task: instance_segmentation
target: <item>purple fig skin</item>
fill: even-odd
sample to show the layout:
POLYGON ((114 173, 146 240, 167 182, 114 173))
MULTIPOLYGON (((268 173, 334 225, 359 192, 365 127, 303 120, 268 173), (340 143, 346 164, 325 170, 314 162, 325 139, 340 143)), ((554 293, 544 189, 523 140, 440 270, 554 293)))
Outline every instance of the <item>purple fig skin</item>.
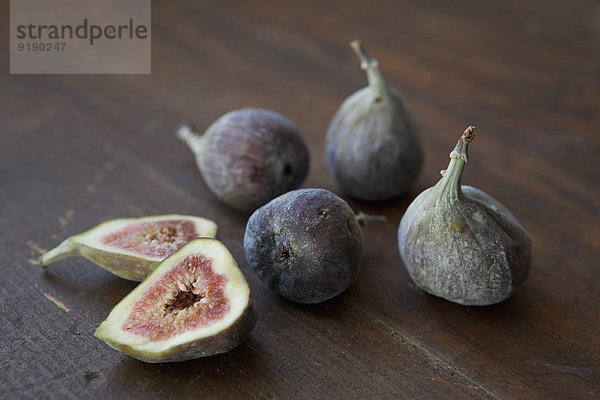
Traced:
POLYGON ((485 192, 471 186, 461 185, 462 172, 467 159, 467 147, 474 135, 474 127, 468 127, 451 154, 450 164, 437 184, 421 193, 409 206, 401 221, 398 231, 398 239, 400 254, 414 283, 423 290, 431 294, 462 305, 489 305, 501 302, 511 296, 526 279, 529 273, 531 261, 531 242, 528 234, 511 212, 503 205, 485 192))
POLYGON ((309 154, 303 138, 292 122, 280 114, 269 110, 254 108, 246 108, 227 113, 214 122, 202 136, 196 137, 198 144, 192 144, 185 138, 193 134, 177 133, 191 147, 196 156, 196 162, 205 182, 211 191, 222 201, 238 211, 250 213, 278 195, 299 187, 308 173, 309 161, 309 154))
POLYGON ((363 233, 355 214, 348 204, 341 198, 324 189, 299 189, 279 196, 254 212, 250 217, 247 224, 244 239, 244 248, 247 261, 261 279, 272 289, 287 299, 300 303, 319 303, 332 298, 344 291, 356 280, 363 251, 363 233))
POLYGON ((361 67, 366 70, 369 81, 369 86, 359 90, 345 100, 333 117, 328 128, 325 141, 325 155, 328 166, 336 181, 345 193, 356 199, 367 201, 382 201, 391 199, 407 192, 418 177, 423 165, 424 157, 417 124, 396 90, 388 86, 379 70, 377 61, 366 54, 357 40, 351 44, 361 59, 361 67))

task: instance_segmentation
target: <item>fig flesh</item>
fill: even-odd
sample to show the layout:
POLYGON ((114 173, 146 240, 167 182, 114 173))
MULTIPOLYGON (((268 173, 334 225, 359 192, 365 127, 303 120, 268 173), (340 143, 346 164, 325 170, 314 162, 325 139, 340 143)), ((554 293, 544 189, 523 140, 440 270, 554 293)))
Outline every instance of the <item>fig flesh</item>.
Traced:
POLYGON ((114 307, 105 321, 97 329, 94 335, 112 347, 142 361, 153 363, 188 360, 227 352, 242 343, 253 329, 256 319, 250 288, 232 255, 221 242, 213 238, 198 238, 192 240, 167 258, 138 286, 114 307))
POLYGON ((348 288, 357 279, 363 248, 363 233, 359 224, 361 220, 344 200, 329 191, 322 189, 299 189, 279 196, 254 212, 247 222, 244 239, 244 248, 247 261, 259 277, 273 290, 289 300, 301 303, 319 303, 334 297, 348 288))
POLYGON ((486 193, 473 187, 461 185, 462 173, 468 158, 467 149, 474 136, 474 127, 468 127, 450 155, 451 160, 439 183, 423 192, 411 203, 401 221, 398 232, 398 239, 400 254, 414 283, 426 292, 463 305, 488 305, 500 302, 512 295, 520 284, 527 278, 531 261, 531 242, 525 230, 506 207, 486 193))
POLYGON ((196 163, 209 189, 222 201, 236 210, 249 213, 278 195, 299 187, 304 180, 308 172, 309 157, 308 150, 302 137, 292 122, 280 114, 269 110, 254 108, 247 108, 229 112, 219 118, 201 135, 194 133, 189 125, 184 124, 177 130, 177 136, 186 143, 196 157, 196 163))
POLYGON ((141 281, 164 259, 193 238, 202 236, 211 237, 216 236, 217 226, 213 221, 204 218, 184 215, 159 215, 150 217, 116 219, 104 222, 89 230, 80 234, 69 237, 56 247, 41 256, 41 264, 45 266, 69 257, 81 256, 93 262, 116 275, 129 280, 141 281))
POLYGON ((424 156, 417 125, 397 91, 386 83, 379 69, 377 61, 365 53, 359 40, 350 43, 361 60, 361 66, 367 73, 369 86, 357 91, 345 100, 332 118, 326 134, 325 153, 328 166, 336 181, 345 193, 354 198, 367 201, 380 201, 390 199, 405 193, 416 180, 422 168, 424 156))

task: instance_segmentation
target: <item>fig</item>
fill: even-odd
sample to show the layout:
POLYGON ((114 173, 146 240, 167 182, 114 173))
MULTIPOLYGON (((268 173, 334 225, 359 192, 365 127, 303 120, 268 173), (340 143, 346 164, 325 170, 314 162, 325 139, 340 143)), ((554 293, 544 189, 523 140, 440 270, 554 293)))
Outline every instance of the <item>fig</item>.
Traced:
POLYGON ((168 257, 141 283, 115 306, 105 321, 101 323, 94 334, 110 346, 139 360, 151 363, 182 361, 227 352, 242 343, 253 329, 256 319, 250 288, 232 255, 221 242, 213 238, 198 238, 192 240, 168 257))
POLYGON ((398 231, 398 239, 400 254, 411 278, 418 287, 431 294, 464 305, 488 305, 500 302, 511 296, 528 275, 531 261, 531 242, 526 231, 506 207, 485 192, 471 186, 461 185, 463 170, 468 158, 468 144, 473 140, 475 128, 471 126, 464 132, 450 156, 450 163, 437 184, 421 193, 410 205, 401 220, 398 231))
POLYGON ((188 124, 182 124, 177 131, 177 136, 186 143, 196 157, 196 163, 207 186, 219 199, 238 211, 250 213, 278 195, 299 187, 308 173, 309 155, 304 140, 293 123, 280 114, 273 111, 255 108, 247 108, 229 112, 220 117, 201 135, 194 132, 188 124))
POLYGON ((319 303, 334 297, 348 288, 357 279, 363 248, 363 233, 359 225, 372 219, 362 214, 357 215, 344 200, 327 190, 311 188, 294 190, 279 196, 255 211, 250 217, 247 223, 244 238, 244 250, 247 261, 259 278, 273 290, 288 299, 300 303, 319 303))
POLYGON ((81 256, 93 262, 114 274, 123 278, 136 281, 141 281, 164 259, 195 237, 203 236, 212 237, 216 236, 217 226, 213 221, 204 218, 184 215, 159 215, 139 218, 131 218, 115 219, 104 222, 89 230, 80 234, 69 237, 56 247, 41 256, 41 264, 45 266, 69 257, 81 256))
POLYGON ((386 83, 376 60, 365 53, 360 41, 356 40, 350 44, 361 60, 361 68, 366 71, 369 85, 348 97, 333 116, 327 131, 325 141, 325 152, 327 164, 337 183, 346 194, 358 200, 371 201, 379 201, 391 199, 405 193, 416 180, 422 168, 424 156, 417 125, 397 91, 386 83))

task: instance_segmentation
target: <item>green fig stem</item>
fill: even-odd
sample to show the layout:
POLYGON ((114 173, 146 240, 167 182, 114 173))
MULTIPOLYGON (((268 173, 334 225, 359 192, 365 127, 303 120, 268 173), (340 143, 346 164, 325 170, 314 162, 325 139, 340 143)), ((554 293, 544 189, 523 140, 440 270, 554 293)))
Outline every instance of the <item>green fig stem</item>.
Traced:
POLYGON ((185 122, 181 122, 178 126, 176 130, 176 134, 177 138, 184 142, 190 149, 195 155, 199 154, 203 145, 203 135, 199 133, 194 131, 193 127, 189 124, 185 122))
POLYGON ((361 41, 359 40, 355 40, 350 43, 351 48, 355 51, 361 62, 361 69, 366 70, 369 86, 375 94, 374 101, 378 103, 382 101, 387 94, 387 85, 379 69, 377 60, 368 55, 365 51, 361 41))
POLYGON ((469 126, 463 133, 452 152, 450 154, 450 161, 447 169, 442 173, 443 177, 439 183, 442 188, 443 197, 452 201, 458 198, 458 196, 462 193, 461 186, 461 180, 465 164, 468 162, 468 146, 475 136, 475 126, 469 126))
POLYGON ((373 223, 383 224, 387 224, 388 221, 386 216, 380 215, 373 215, 367 214, 361 211, 357 213, 355 217, 357 222, 362 226, 373 223))
POLYGON ((72 241, 68 238, 61 243, 57 246, 44 254, 40 258, 40 263, 44 266, 46 266, 61 260, 69 257, 78 256, 80 252, 79 246, 72 241))

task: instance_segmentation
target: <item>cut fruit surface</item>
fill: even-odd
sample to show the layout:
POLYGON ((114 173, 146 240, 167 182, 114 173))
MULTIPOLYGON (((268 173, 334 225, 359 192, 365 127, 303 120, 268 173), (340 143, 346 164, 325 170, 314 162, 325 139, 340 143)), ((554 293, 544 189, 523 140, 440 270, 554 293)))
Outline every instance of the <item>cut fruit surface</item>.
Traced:
POLYGON ((101 238, 101 242, 107 246, 140 254, 151 257, 155 257, 163 259, 177 250, 186 243, 198 235, 194 221, 178 219, 168 220, 164 220, 139 222, 128 225, 118 231, 110 233, 101 238))
POLYGON ((191 241, 166 259, 135 289, 120 302, 96 331, 95 335, 114 348, 146 362, 159 362, 180 361, 227 352, 241 343, 251 331, 256 320, 249 287, 234 258, 221 242, 213 238, 199 238, 191 241))
POLYGON ((212 237, 216 236, 217 226, 213 221, 204 218, 184 215, 161 215, 138 218, 116 219, 104 222, 83 233, 69 237, 58 246, 45 254, 41 258, 42 265, 48 265, 68 257, 80 256, 84 257, 121 277, 132 280, 141 281, 165 258, 176 251, 192 239, 198 237, 212 237))
POLYGON ((164 340, 186 331, 210 325, 222 318, 230 309, 229 301, 223 291, 228 281, 226 276, 215 272, 212 266, 213 260, 201 254, 191 254, 182 259, 164 274, 163 278, 150 287, 135 304, 132 311, 122 328, 151 340, 164 340))

